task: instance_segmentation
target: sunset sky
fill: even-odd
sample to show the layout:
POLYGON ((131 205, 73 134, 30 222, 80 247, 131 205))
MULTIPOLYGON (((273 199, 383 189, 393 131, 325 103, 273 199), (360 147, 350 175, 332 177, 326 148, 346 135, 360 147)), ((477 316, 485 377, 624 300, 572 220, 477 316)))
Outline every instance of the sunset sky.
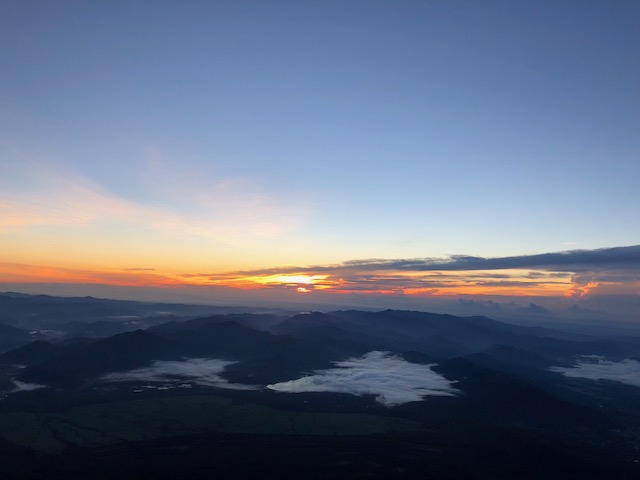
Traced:
POLYGON ((620 295, 638 297, 640 290, 640 2, 635 1, 294 0, 288 1, 4 1, 0 14, 0 289, 39 293, 115 295, 146 299, 210 301, 214 303, 297 302, 398 306, 427 307, 435 297, 516 299, 535 308, 546 298, 565 299, 567 308, 589 297, 620 295))

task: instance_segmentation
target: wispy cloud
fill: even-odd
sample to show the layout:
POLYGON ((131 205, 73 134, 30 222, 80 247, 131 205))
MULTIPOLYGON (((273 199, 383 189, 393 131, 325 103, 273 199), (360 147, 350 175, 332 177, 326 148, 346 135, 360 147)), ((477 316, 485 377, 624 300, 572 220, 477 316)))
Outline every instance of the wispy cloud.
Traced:
POLYGON ((145 183, 148 190, 133 198, 115 192, 61 165, 52 167, 5 143, 0 143, 6 153, 0 169, 0 230, 38 225, 58 226, 81 225, 89 226, 101 222, 117 222, 139 230, 150 229, 208 238, 218 241, 232 243, 241 239, 278 236, 296 226, 306 214, 301 205, 263 191, 249 178, 219 178, 212 181, 196 173, 190 176, 167 170, 151 169, 152 179, 145 183))
POLYGON ((37 161, 14 147, 1 143, 11 154, 4 157, 0 171, 0 185, 2 189, 0 196, 0 228, 34 225, 65 225, 86 223, 102 217, 121 217, 129 214, 131 207, 127 202, 110 195, 96 184, 69 171, 64 171, 61 166, 53 167, 37 161))
MULTIPOLYGON (((288 230, 301 221, 306 215, 306 206, 300 202, 294 201, 283 192, 267 192, 261 188, 257 181, 248 176, 225 177, 214 168, 204 169, 203 162, 195 162, 197 166, 191 165, 182 159, 156 148, 150 148, 145 152, 147 166, 142 175, 141 182, 146 194, 157 203, 169 205, 174 209, 190 217, 196 217, 201 220, 193 223, 205 227, 207 222, 230 235, 234 229, 244 228, 248 234, 263 236, 274 236, 288 230)), ((216 162, 204 162, 209 165, 216 162)))
POLYGON ((451 381, 431 370, 431 366, 411 363, 388 352, 372 351, 359 358, 353 358, 335 363, 336 368, 318 371, 314 374, 295 380, 268 385, 267 388, 276 391, 289 393, 312 392, 336 392, 357 395, 371 394, 376 396, 376 401, 388 407, 421 400, 428 396, 451 396, 458 392, 451 381))

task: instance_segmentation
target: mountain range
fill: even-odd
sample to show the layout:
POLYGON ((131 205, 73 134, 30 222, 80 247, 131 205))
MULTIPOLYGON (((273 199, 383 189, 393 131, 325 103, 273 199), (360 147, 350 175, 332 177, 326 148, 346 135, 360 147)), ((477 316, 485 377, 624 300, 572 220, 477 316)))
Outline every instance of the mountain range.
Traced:
POLYGON ((363 472, 375 478, 599 478, 636 478, 640 473, 640 339, 594 336, 548 328, 515 325, 480 316, 464 317, 400 310, 307 312, 225 310, 220 307, 149 304, 93 299, 63 299, 1 294, 0 328, 0 437, 7 447, 2 458, 14 478, 82 478, 86 474, 115 475, 113 467, 99 467, 106 458, 129 462, 135 477, 155 472, 164 479, 189 457, 184 471, 198 479, 216 471, 248 478, 261 471, 267 476, 357 477, 363 472), (294 450, 310 461, 279 466, 252 449, 288 445, 292 436, 298 440, 294 450), (200 446, 228 442, 219 455, 207 456, 200 446), (226 460, 240 456, 240 438, 247 446, 244 455, 255 462, 231 464, 226 460))

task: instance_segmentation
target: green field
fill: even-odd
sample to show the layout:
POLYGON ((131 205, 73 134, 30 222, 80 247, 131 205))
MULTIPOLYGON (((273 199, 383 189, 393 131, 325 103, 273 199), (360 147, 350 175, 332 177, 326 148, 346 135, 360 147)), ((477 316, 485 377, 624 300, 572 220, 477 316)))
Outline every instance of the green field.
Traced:
POLYGON ((132 441, 145 440, 211 431, 260 434, 321 435, 364 435, 377 433, 411 431, 421 430, 418 423, 404 419, 362 414, 288 412, 254 404, 234 405, 231 400, 223 397, 198 395, 191 396, 116 402, 77 407, 62 412, 46 413, 17 412, 0 414, 0 436, 8 441, 40 451, 50 453, 61 453, 67 446, 96 447, 132 441))

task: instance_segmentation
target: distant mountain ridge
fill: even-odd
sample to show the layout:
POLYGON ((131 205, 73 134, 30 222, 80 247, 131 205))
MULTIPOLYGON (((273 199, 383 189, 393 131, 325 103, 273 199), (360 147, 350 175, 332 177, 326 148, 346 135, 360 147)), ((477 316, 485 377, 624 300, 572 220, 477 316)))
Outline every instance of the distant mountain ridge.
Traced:
MULTIPOLYGON (((181 320, 173 315, 168 322, 131 332, 124 322, 70 322, 65 324, 84 336, 96 330, 121 332, 103 339, 55 347, 40 342, 0 356, 0 363, 15 359, 29 366, 18 374, 23 381, 63 386, 78 385, 102 374, 147 366, 155 361, 197 357, 226 359, 238 362, 227 368, 223 375, 233 382, 270 383, 287 380, 317 369, 330 367, 332 361, 338 361, 374 350, 397 352, 412 352, 439 361, 463 357, 478 365, 513 375, 523 375, 532 379, 550 375, 545 369, 553 365, 563 365, 580 354, 606 354, 620 357, 640 355, 640 346, 634 343, 615 343, 599 340, 566 340, 567 334, 547 329, 511 325, 482 316, 462 317, 414 311, 386 310, 377 312, 349 310, 324 313, 316 312, 288 316, 269 314, 220 314, 181 320)), ((86 299, 70 301, 83 311, 86 299)), ((8 332, 24 335, 24 331, 8 326, 8 332)))
MULTIPOLYGON (((634 440, 640 430, 639 388, 618 381, 564 376, 553 368, 573 369, 585 354, 594 368, 620 365, 631 369, 640 355, 640 341, 631 337, 619 341, 535 327, 513 325, 482 316, 463 317, 403 310, 364 311, 354 310, 303 313, 211 312, 194 316, 154 305, 152 311, 136 305, 139 316, 129 317, 106 301, 108 312, 118 311, 117 318, 99 318, 105 310, 87 308, 95 299, 61 301, 65 309, 79 308, 70 318, 55 314, 53 319, 34 314, 33 305, 54 305, 58 300, 5 295, 0 301, 13 305, 8 312, 22 323, 53 327, 52 333, 0 324, 0 339, 13 347, 0 354, 0 435, 21 445, 27 435, 44 448, 50 443, 91 449, 92 442, 118 442, 115 427, 125 425, 136 439, 146 435, 190 435, 202 416, 217 415, 208 425, 217 435, 268 430, 272 420, 279 436, 314 432, 318 418, 346 419, 369 418, 368 422, 410 422, 414 432, 398 441, 421 448, 428 439, 429 450, 419 450, 420 459, 426 452, 438 459, 441 451, 457 452, 450 465, 457 464, 461 452, 473 451, 477 462, 484 464, 483 450, 487 436, 504 451, 504 438, 519 439, 516 445, 532 445, 544 451, 560 452, 567 465, 579 465, 599 453, 624 470, 636 456, 634 440), (195 409, 184 413, 177 405, 189 404, 195 409), (469 434, 478 435, 478 443, 469 444, 469 434)), ((507 451, 527 457, 527 453, 515 447, 507 451)), ((317 426, 331 433, 330 424, 317 426)), ((123 441, 124 452, 132 445, 123 441)))

